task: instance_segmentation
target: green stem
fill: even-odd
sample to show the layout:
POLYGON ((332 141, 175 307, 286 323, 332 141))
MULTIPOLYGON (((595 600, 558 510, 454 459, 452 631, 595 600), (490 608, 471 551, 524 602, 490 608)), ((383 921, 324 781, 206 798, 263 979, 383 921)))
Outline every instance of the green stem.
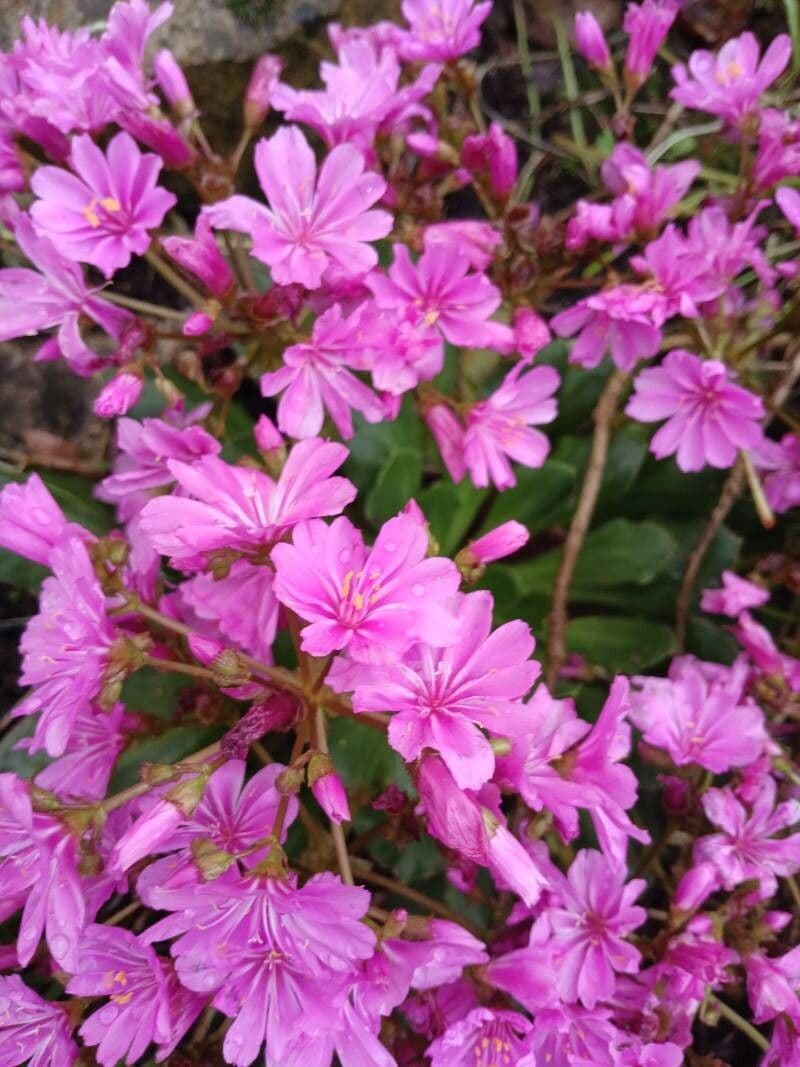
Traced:
POLYGON ((185 312, 125 296, 105 289, 102 293, 103 299, 120 306, 149 315, 183 322, 187 316, 185 312))
POLYGON ((529 113, 533 130, 538 126, 537 120, 541 111, 541 104, 538 91, 534 80, 532 63, 530 53, 523 0, 513 0, 513 5, 518 51, 520 58, 520 64, 525 84, 529 113))
POLYGON ((769 1051, 770 1044, 763 1034, 759 1031, 733 1009, 712 993, 709 999, 719 1012, 719 1014, 746 1036, 763 1051, 769 1051))
POLYGON ((785 10, 792 43, 793 54, 792 59, 792 70, 795 75, 800 71, 800 6, 797 0, 784 0, 784 6, 785 10))
POLYGON ((573 139, 580 152, 582 157, 587 145, 586 135, 582 116, 577 103, 579 95, 578 84, 569 44, 568 34, 563 19, 559 14, 552 19, 556 35, 558 52, 563 74, 566 94, 567 98, 570 103, 570 123, 573 139))

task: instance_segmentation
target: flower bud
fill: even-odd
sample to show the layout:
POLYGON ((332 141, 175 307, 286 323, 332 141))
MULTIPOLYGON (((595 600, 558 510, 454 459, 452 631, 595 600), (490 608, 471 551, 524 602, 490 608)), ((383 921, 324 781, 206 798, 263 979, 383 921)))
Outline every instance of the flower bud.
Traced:
POLYGON ((480 577, 486 564, 508 556, 522 548, 529 540, 529 531, 521 524, 513 520, 509 520, 472 542, 455 556, 455 562, 465 579, 469 581, 475 581, 480 577))
POLYGON ((210 331, 214 323, 214 318, 206 311, 202 310, 198 310, 191 313, 185 321, 182 327, 183 336, 192 337, 202 336, 210 331))
POLYGON ((214 680, 221 688, 227 688, 246 685, 251 680, 251 672, 238 653, 232 649, 225 649, 213 659, 209 665, 214 674, 214 680))
POLYGON ((171 51, 167 49, 163 49, 156 54, 153 61, 154 70, 159 87, 175 113, 182 119, 192 117, 196 112, 195 104, 184 73, 171 51))
POLYGON ((143 387, 142 378, 137 374, 124 370, 106 384, 93 402, 93 413, 101 418, 111 418, 126 414, 136 403, 141 395, 143 387))
POLYGON ((695 911, 701 906, 708 896, 718 888, 719 880, 714 867, 708 863, 702 863, 688 870, 681 880, 672 898, 672 908, 680 912, 690 913, 695 911))
POLYGON ((574 27, 574 36, 577 49, 589 65, 603 71, 608 71, 611 67, 611 55, 601 27, 592 12, 579 12, 575 14, 574 27))
POLYGON ((629 4, 626 10, 623 27, 630 37, 626 54, 624 71, 626 84, 632 89, 637 89, 644 81, 650 72, 656 55, 677 15, 679 6, 676 0, 646 0, 639 4, 629 4))
POLYGON ((535 865, 533 860, 524 847, 506 827, 502 826, 492 813, 482 807, 481 812, 488 837, 489 860, 492 867, 520 897, 527 906, 535 905, 545 884, 545 880, 535 865))
POLYGON ((301 767, 288 767, 279 774, 275 780, 275 787, 278 793, 285 796, 292 796, 297 794, 305 781, 306 773, 305 766, 301 767))
POLYGON ((283 67, 283 61, 277 55, 265 54, 259 58, 255 65, 244 96, 243 114, 245 127, 250 130, 256 129, 264 120, 270 109, 270 96, 280 77, 283 67))
POLYGON ((498 199, 504 199, 510 194, 516 182, 518 170, 516 147, 514 142, 498 123, 492 121, 487 134, 471 135, 465 138, 461 151, 461 164, 472 173, 488 172, 489 183, 492 192, 498 199))
POLYGON ((312 757, 308 766, 308 781, 315 798, 331 821, 338 823, 351 820, 351 816, 347 796, 342 781, 336 772, 332 761, 327 754, 321 753, 312 757))
POLYGON ((438 447, 450 477, 456 482, 460 482, 466 473, 466 466, 463 458, 464 428, 455 414, 447 407, 439 403, 424 410, 423 416, 438 447))
POLYGON ((215 639, 196 633, 188 634, 187 643, 192 654, 198 661, 204 665, 209 665, 214 658, 224 651, 224 646, 215 639))
POLYGON ((169 839, 183 820, 183 814, 175 804, 166 799, 160 799, 128 829, 119 839, 114 847, 109 865, 112 871, 122 873, 126 871, 141 859, 155 851, 169 839))
POLYGON ((165 166, 171 169, 183 169, 192 165, 196 160, 196 152, 164 117, 130 108, 125 110, 120 116, 119 124, 128 132, 159 155, 164 162, 165 166))
POLYGON ((531 362, 536 354, 551 341, 551 333, 545 321, 532 309, 525 307, 520 307, 514 312, 513 327, 516 347, 525 362, 531 362))
POLYGON ((231 292, 235 286, 235 278, 227 261, 220 251, 207 217, 201 213, 196 224, 194 236, 189 238, 176 236, 165 237, 162 241, 162 247, 169 257, 181 266, 184 270, 198 279, 212 295, 223 301, 231 292))

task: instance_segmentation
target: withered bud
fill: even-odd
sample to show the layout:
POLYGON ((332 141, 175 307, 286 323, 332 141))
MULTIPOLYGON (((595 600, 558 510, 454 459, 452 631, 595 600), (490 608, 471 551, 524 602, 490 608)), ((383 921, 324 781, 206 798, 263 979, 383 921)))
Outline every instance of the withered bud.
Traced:
POLYGON ((223 688, 246 685, 251 679, 251 672, 242 659, 239 653, 231 649, 225 649, 213 658, 209 666, 213 672, 215 682, 223 688))
POLYGON ((275 781, 275 787, 280 794, 285 795, 294 795, 298 793, 304 782, 306 773, 305 767, 288 767, 278 775, 275 781))
POLYGON ((313 787, 316 782, 321 778, 335 773, 335 767, 329 755, 325 753, 317 753, 309 760, 307 774, 309 786, 313 787))
POLYGON ((166 794, 165 799, 175 806, 185 818, 190 817, 197 808, 202 798, 211 770, 205 770, 199 774, 178 784, 166 794))
POLYGON ((195 863, 204 881, 212 881, 224 874, 235 862, 235 857, 229 853, 219 848, 211 841, 207 839, 197 839, 191 842, 190 849, 195 863))
POLYGON ((140 768, 140 777, 143 782, 153 786, 164 783, 171 780, 175 773, 172 765, 153 762, 144 762, 140 768))

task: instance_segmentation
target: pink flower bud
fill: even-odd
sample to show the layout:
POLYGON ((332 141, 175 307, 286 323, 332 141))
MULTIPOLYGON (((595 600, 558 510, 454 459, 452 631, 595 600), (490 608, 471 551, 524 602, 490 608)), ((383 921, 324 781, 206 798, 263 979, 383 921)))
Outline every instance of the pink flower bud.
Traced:
POLYGON ((530 536, 528 530, 519 522, 511 520, 502 524, 469 544, 467 551, 479 564, 486 564, 505 557, 514 553, 524 546, 528 541, 530 536))
POLYGON ((194 101, 184 73, 171 51, 167 49, 163 49, 156 54, 153 61, 155 74, 160 88, 170 105, 180 118, 190 118, 196 111, 194 101))
POLYGON ((488 836, 489 861, 492 868, 523 901, 526 905, 531 906, 536 903, 545 884, 544 878, 523 846, 506 827, 502 826, 488 810, 483 808, 482 813, 488 836))
POLYGON ((225 650, 225 646, 216 640, 212 638, 196 633, 188 635, 187 642, 190 650, 192 654, 201 664, 208 665, 225 650))
POLYGON ((672 901, 673 908, 682 912, 692 912, 698 909, 710 894, 719 887, 719 878, 713 866, 709 863, 702 863, 688 870, 681 880, 674 894, 672 901))
POLYGON ((268 453, 277 449, 282 449, 285 445, 284 439, 271 419, 267 415, 262 414, 256 423, 253 431, 255 440, 259 450, 264 453, 268 453))
POLYGON ((463 456, 464 450, 464 429, 457 417, 449 408, 443 405, 435 405, 424 411, 424 418, 432 435, 436 442, 447 470, 454 482, 461 482, 466 472, 466 468, 463 456))
POLYGON ((546 323, 536 312, 529 308, 521 307, 515 311, 513 321, 514 336, 517 350, 526 362, 531 362, 538 351, 545 347, 551 341, 551 333, 546 323))
POLYGON ((688 782, 673 775, 658 776, 658 780, 662 787, 662 799, 665 810, 671 815, 684 815, 688 812, 690 793, 690 787, 688 782))
POLYGON ((579 12, 575 14, 574 27, 574 36, 577 49, 589 65, 601 70, 608 71, 611 66, 611 55, 601 27, 592 12, 579 12))
POLYGON ((199 310, 190 314, 185 321, 182 328, 182 332, 185 336, 190 337, 201 336, 207 333, 213 326, 214 320, 208 312, 199 310))
POLYGON ((194 164, 196 157, 196 152, 184 139, 171 123, 164 118, 147 112, 130 109, 123 112, 119 119, 119 124, 137 139, 160 155, 167 167, 173 169, 182 169, 194 164))
POLYGON ((0 546, 37 563, 48 565, 51 552, 54 546, 68 534, 70 527, 65 516, 38 474, 32 473, 23 484, 10 483, 0 491, 0 546))
POLYGON ((226 260, 220 251, 207 217, 201 213, 196 225, 194 237, 189 238, 170 236, 163 239, 162 246, 167 254, 186 271, 201 281, 207 290, 218 299, 223 300, 228 296, 235 286, 235 278, 226 260))
POLYGON ((469 136, 464 140, 461 151, 461 164, 472 173, 487 171, 492 192, 499 198, 507 197, 515 185, 518 171, 517 156, 515 144, 498 123, 492 121, 487 134, 469 136))
POLYGON ((337 823, 350 820, 351 816, 347 796, 342 781, 334 769, 329 757, 323 754, 311 758, 308 770, 308 779, 313 795, 330 820, 337 823))
POLYGON ((279 79, 283 66, 283 61, 277 56, 265 53, 256 63, 245 93, 243 111, 245 126, 251 130, 257 128, 263 121, 270 109, 270 96, 279 79))
POLYGON ((121 836, 114 847, 109 867, 112 871, 121 873, 126 871, 141 859, 155 851, 169 839, 183 820, 184 816, 176 805, 165 799, 160 799, 121 836))
POLYGON ((642 84, 652 68, 654 59, 678 13, 679 5, 675 0, 645 0, 640 4, 628 4, 622 28, 630 35, 625 61, 625 71, 626 81, 636 87, 642 84))
POLYGON ((123 371, 105 385, 94 401, 93 406, 93 413, 101 418, 111 418, 123 415, 138 401, 143 389, 143 381, 138 375, 123 371))

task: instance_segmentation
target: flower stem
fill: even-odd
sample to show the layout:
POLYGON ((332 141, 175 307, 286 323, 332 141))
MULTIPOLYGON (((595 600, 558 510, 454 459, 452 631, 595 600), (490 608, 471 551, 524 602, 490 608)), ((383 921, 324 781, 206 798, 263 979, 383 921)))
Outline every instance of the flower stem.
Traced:
MULTIPOLYGON (((330 831, 342 879, 347 885, 353 885, 354 881, 343 828, 341 824, 332 819, 330 821, 330 831)), ((316 732, 317 744, 321 752, 329 755, 329 748, 326 731, 325 718, 325 713, 322 707, 317 706, 315 714, 316 718, 316 732)))
POLYGON ((570 123, 573 139, 583 162, 587 145, 583 117, 578 106, 579 88, 571 54, 568 35, 563 18, 559 13, 553 19, 553 24, 556 36, 558 52, 564 79, 565 93, 570 105, 570 123))
POLYGON ((192 304, 197 307, 202 307, 205 302, 203 296, 178 274, 168 262, 151 246, 145 253, 144 257, 154 269, 158 273, 174 288, 192 304))
POLYGON ((770 1044, 764 1035, 738 1013, 715 995, 711 994, 710 1001, 719 1012, 719 1014, 744 1034, 763 1051, 769 1051, 770 1044))
POLYGON ((546 684, 552 691, 566 658, 566 630, 568 619, 567 607, 569 591, 577 560, 591 522, 600 489, 608 451, 612 422, 621 396, 628 381, 628 373, 618 369, 610 377, 599 399, 593 414, 595 426, 589 461, 575 512, 568 532, 554 584, 552 609, 549 617, 545 677, 546 684))
POLYGON ((440 902, 421 892, 383 875, 373 871, 355 857, 357 865, 357 873, 358 877, 379 887, 404 897, 430 912, 459 925, 470 931, 475 936, 482 939, 483 935, 480 929, 458 915, 440 902))
POLYGON ((149 315, 182 322, 186 317, 186 313, 172 308, 133 298, 105 289, 102 294, 103 299, 120 306, 149 315))
MULTIPOLYGON (((140 782, 124 790, 107 798, 97 807, 106 814, 122 806, 129 800, 142 795, 155 788, 155 784, 140 782)), ((222 743, 218 741, 178 761, 180 765, 204 762, 219 753, 222 743)))

